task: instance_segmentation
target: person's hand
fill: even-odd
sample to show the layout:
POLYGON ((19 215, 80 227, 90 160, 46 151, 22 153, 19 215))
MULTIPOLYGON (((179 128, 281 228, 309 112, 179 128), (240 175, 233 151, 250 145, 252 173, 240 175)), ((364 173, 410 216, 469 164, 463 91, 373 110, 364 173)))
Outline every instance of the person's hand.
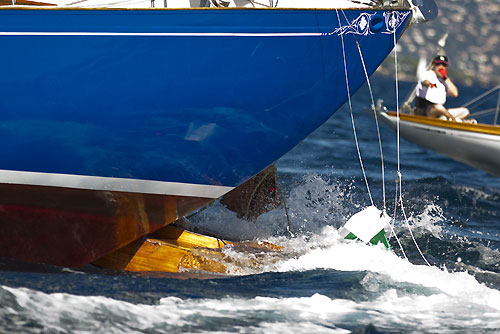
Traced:
POLYGON ((444 80, 446 80, 447 76, 447 69, 443 67, 441 68, 439 68, 438 71, 441 75, 444 80))

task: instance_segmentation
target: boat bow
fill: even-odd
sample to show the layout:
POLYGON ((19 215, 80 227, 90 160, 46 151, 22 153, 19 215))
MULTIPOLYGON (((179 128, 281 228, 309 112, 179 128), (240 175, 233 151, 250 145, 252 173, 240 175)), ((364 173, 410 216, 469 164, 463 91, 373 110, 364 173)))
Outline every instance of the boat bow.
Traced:
POLYGON ((5 66, 0 79, 0 107, 2 111, 0 130, 2 160, 0 164, 0 256, 19 260, 79 267, 151 233, 215 199, 246 181, 281 157, 322 124, 347 101, 348 94, 360 88, 394 48, 394 37, 399 38, 412 18, 412 8, 402 0, 390 6, 373 0, 374 5, 360 8, 302 9, 199 8, 185 9, 105 9, 10 6, 0 8, 0 58, 5 65, 16 59, 17 66, 5 66))

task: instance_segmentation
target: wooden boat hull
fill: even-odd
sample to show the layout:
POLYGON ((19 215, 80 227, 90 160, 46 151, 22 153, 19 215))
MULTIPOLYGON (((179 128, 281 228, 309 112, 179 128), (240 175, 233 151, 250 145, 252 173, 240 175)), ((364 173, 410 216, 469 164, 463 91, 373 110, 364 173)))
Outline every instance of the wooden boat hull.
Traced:
POLYGON ((27 262, 42 263, 64 266, 83 266, 142 237, 153 232, 213 200, 209 198, 201 198, 116 192, 104 192, 75 189, 16 185, 1 185, 0 190, 1 203, 0 208, 0 251, 1 257, 27 262))
MULTIPOLYGON (((432 150, 436 152, 475 168, 482 170, 495 176, 500 177, 500 126, 495 126, 483 124, 477 124, 453 122, 412 115, 400 114, 400 133, 402 137, 409 141, 432 150)), ((396 114, 393 112, 379 112, 380 118, 396 132, 397 123, 396 114)))

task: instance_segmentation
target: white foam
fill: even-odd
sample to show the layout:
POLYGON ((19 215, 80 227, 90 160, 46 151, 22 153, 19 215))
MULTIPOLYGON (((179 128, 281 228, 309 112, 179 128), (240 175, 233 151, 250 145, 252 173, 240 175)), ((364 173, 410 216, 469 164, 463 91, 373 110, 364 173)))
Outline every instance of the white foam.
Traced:
MULTIPOLYGON (((68 326, 78 328, 75 332, 91 332, 99 328, 101 332, 104 328, 106 333, 132 333, 137 331, 126 330, 127 328, 141 331, 149 329, 156 324, 167 323, 181 326, 189 322, 182 318, 186 316, 186 312, 179 312, 175 307, 170 310, 163 306, 135 304, 100 296, 80 296, 63 293, 55 293, 49 294, 25 288, 12 288, 0 285, 0 289, 4 289, 14 295, 25 316, 35 321, 48 331, 68 332, 68 326)), ((171 297, 168 305, 172 306, 183 301, 177 298, 171 297)), ((17 313, 12 309, 5 316, 10 316, 17 313)))
POLYGON ((294 187, 286 199, 289 215, 288 220, 283 205, 258 217, 255 221, 248 221, 238 218, 235 212, 230 211, 218 201, 189 218, 183 226, 189 229, 199 230, 217 235, 223 238, 237 240, 265 239, 277 235, 290 235, 286 232, 289 222, 291 230, 294 234, 313 233, 318 233, 327 223, 339 226, 347 220, 345 217, 350 215, 348 211, 342 204, 343 198, 349 197, 350 189, 346 190, 337 184, 331 184, 318 175, 310 174, 304 177, 303 183, 294 187))
POLYGON ((278 271, 294 271, 312 270, 320 268, 344 271, 368 271, 385 275, 395 282, 405 282, 420 285, 424 287, 437 289, 452 298, 468 303, 487 306, 500 311, 500 291, 489 288, 479 282, 471 275, 465 272, 449 272, 444 268, 431 267, 424 265, 415 265, 391 252, 385 250, 382 246, 376 247, 367 245, 361 242, 347 242, 339 239, 338 232, 330 227, 324 229, 324 239, 320 246, 315 248, 296 258, 292 258, 275 265, 278 271), (330 245, 325 247, 325 243, 330 245))
MULTIPOLYGON (((58 293, 48 294, 23 288, 2 288, 13 294, 25 313, 49 331, 89 332, 97 330, 109 333, 136 333, 150 330, 160 333, 168 333, 187 326, 193 330, 200 329, 205 332, 228 333, 237 330, 258 333, 267 333, 271 330, 277 333, 349 333, 338 324, 374 325, 378 328, 399 329, 405 331, 445 332, 458 328, 468 328, 492 330, 500 327, 500 291, 486 287, 466 272, 449 272, 444 268, 414 265, 382 247, 370 246, 360 242, 342 240, 336 228, 326 227, 318 234, 291 239, 283 238, 272 240, 285 246, 283 253, 255 254, 242 253, 230 248, 225 250, 233 259, 232 263, 248 263, 248 267, 240 267, 236 274, 252 274, 266 272, 282 272, 315 270, 323 268, 349 272, 357 271, 366 272, 361 282, 363 288, 374 296, 372 300, 360 302, 315 294, 310 297, 294 298, 255 297, 250 299, 229 297, 220 299, 182 299, 174 297, 161 298, 159 305, 148 305, 134 304, 105 297, 89 297, 58 293), (235 323, 217 330, 205 330, 222 319, 222 323, 235 323), (405 283, 416 285, 410 289, 390 288, 405 283), (241 325, 240 319, 254 319, 241 325), (201 319, 195 325, 193 319, 201 319)), ((4 309, 1 316, 9 317, 18 311, 4 309)))
POLYGON ((408 218, 414 227, 418 227, 417 233, 420 230, 429 232, 435 237, 440 239, 442 236, 443 229, 441 225, 440 225, 445 219, 442 208, 435 204, 432 203, 425 206, 424 210, 421 214, 408 218))
POLYGON ((437 293, 429 296, 400 293, 395 290, 388 290, 375 300, 360 302, 343 299, 335 299, 317 293, 309 297, 284 298, 257 297, 248 299, 240 298, 205 299, 181 299, 173 297, 162 298, 158 305, 139 305, 103 297, 88 297, 65 294, 47 294, 23 288, 0 287, 13 294, 26 313, 47 331, 55 331, 81 333, 87 332, 126 333, 137 333, 147 331, 160 333, 179 332, 185 325, 193 332, 201 331, 216 333, 228 333, 240 329, 240 332, 267 333, 271 330, 276 333, 349 333, 341 324, 347 324, 359 326, 373 324, 378 328, 397 328, 411 332, 420 331, 447 332, 451 329, 461 328, 488 329, 500 328, 500 312, 489 307, 457 298, 451 298, 447 293, 437 293), (214 324, 220 324, 220 328, 214 328, 214 324))
MULTIPOLYGON (((264 333, 271 328, 277 333, 308 332, 321 333, 348 333, 341 329, 332 331, 332 325, 326 327, 322 324, 336 312, 343 312, 346 303, 353 307, 355 303, 347 301, 333 301, 327 297, 318 295, 308 298, 276 298, 258 297, 251 299, 225 298, 220 300, 210 299, 190 299, 184 300, 173 297, 161 298, 159 305, 134 304, 105 297, 81 296, 60 293, 48 294, 24 288, 0 287, 14 295, 24 314, 48 331, 83 333, 96 331, 110 333, 137 333, 154 329, 154 332, 163 333, 178 332, 183 326, 204 327, 203 320, 208 319, 207 323, 211 326, 222 319, 234 319, 236 323, 240 319, 250 315, 256 319, 255 324, 250 324, 251 332, 264 333), (193 319, 202 320, 199 324, 193 323, 193 319)), ((223 327, 214 331, 204 330, 204 332, 226 333, 223 327)), ((17 313, 12 309, 2 316, 11 316, 17 313)), ((235 332, 231 329, 226 332, 235 332)))
MULTIPOLYGON (((225 250, 225 254, 232 260, 228 263, 243 265, 230 273, 242 275, 271 272, 303 271, 321 269, 332 269, 342 271, 367 271, 386 276, 391 281, 414 284, 430 289, 449 298, 453 303, 491 308, 497 312, 500 308, 500 291, 489 288, 477 281, 475 277, 465 272, 450 272, 444 268, 431 267, 423 265, 414 265, 380 246, 376 247, 366 245, 360 242, 348 242, 339 237, 338 229, 324 224, 339 225, 331 220, 342 221, 347 215, 342 205, 346 197, 350 197, 350 189, 344 190, 339 185, 331 185, 319 176, 307 175, 302 184, 292 189, 288 198, 289 209, 295 221, 294 229, 310 229, 293 239, 277 238, 269 238, 271 242, 284 246, 281 254, 248 254, 240 253, 230 248, 225 250), (300 226, 297 221, 305 223, 300 226), (330 213, 336 212, 336 216, 330 213)), ((442 224, 445 219, 442 208, 430 202, 421 214, 414 214, 408 218, 416 235, 429 231, 434 237, 442 239, 444 233, 442 224)), ((253 227, 266 226, 259 224, 253 227)), ((483 250, 484 255, 489 252, 483 250)), ((403 226, 397 229, 407 228, 403 226)))

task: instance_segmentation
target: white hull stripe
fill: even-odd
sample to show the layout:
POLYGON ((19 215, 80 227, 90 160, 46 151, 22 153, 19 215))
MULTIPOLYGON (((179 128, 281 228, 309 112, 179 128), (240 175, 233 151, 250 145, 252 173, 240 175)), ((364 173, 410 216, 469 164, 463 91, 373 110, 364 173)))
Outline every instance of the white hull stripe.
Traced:
POLYGON ((216 199, 235 188, 231 187, 206 185, 172 182, 168 182, 122 178, 103 177, 62 174, 0 170, 0 183, 7 184, 13 184, 60 187, 91 190, 110 191, 128 192, 167 195, 210 198, 216 199))
POLYGON ((104 32, 0 32, 0 36, 124 36, 153 37, 171 37, 169 36, 178 37, 201 37, 199 36, 208 37, 301 37, 320 36, 327 35, 327 33, 216 33, 171 33, 167 32, 163 33, 132 33, 104 32))

